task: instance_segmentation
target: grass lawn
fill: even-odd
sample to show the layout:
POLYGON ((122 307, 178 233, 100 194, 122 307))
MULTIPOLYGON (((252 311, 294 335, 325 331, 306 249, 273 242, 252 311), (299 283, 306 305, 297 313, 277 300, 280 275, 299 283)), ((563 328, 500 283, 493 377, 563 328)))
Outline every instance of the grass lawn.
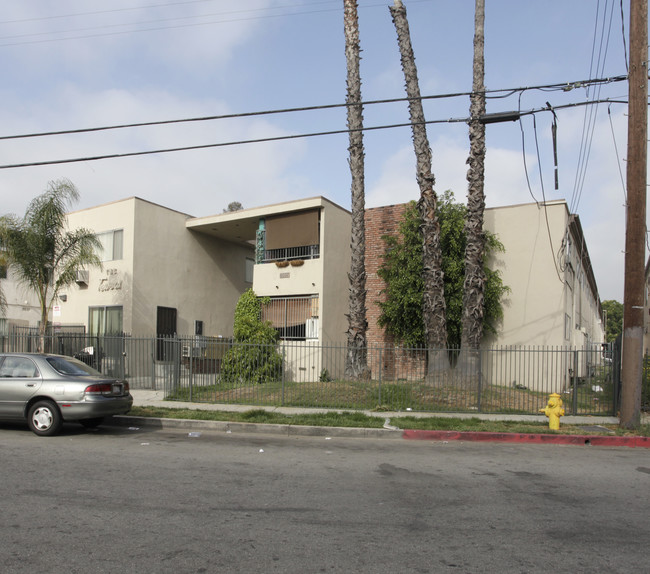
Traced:
MULTIPOLYGON (((131 409, 129 415, 143 417, 165 418, 257 423, 301 425, 331 427, 382 428, 385 419, 380 416, 370 416, 360 412, 351 411, 289 415, 256 408, 243 412, 233 412, 136 406, 131 409)), ((422 430, 476 431, 484 432, 565 434, 620 435, 650 436, 650 425, 642 425, 637 432, 624 431, 616 425, 601 425, 603 430, 589 430, 577 425, 561 424, 560 431, 550 431, 547 424, 532 422, 483 420, 476 418, 465 419, 430 416, 421 418, 417 417, 401 416, 391 418, 390 424, 401 429, 422 430)))

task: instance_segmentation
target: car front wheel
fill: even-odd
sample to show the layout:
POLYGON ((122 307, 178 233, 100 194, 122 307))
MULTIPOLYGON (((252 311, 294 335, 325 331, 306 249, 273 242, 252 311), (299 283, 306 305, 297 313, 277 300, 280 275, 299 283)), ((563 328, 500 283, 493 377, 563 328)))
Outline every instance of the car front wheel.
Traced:
POLYGON ((29 410, 28 415, 28 424, 31 430, 36 434, 40 436, 51 436, 57 434, 61 428, 62 424, 62 417, 56 405, 51 401, 44 400, 36 402, 29 410))

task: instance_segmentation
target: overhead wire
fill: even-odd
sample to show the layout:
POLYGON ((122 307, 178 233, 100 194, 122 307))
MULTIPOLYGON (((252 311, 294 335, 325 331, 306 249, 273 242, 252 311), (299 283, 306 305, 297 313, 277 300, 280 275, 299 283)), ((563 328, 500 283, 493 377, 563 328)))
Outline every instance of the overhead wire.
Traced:
MULTIPOLYGON (((76 134, 122 129, 208 121, 272 115, 311 111, 319 111, 347 107, 349 103, 339 103, 335 104, 328 104, 237 113, 202 116, 121 124, 59 130, 8 135, 0 135, 0 141, 7 140, 76 134)), ((566 91, 589 84, 600 83, 614 83, 627 80, 627 76, 616 76, 609 78, 597 78, 586 80, 514 88, 486 90, 482 93, 488 97, 500 98, 502 96, 490 95, 504 92, 509 95, 534 90, 556 90, 566 91)), ((473 92, 455 92, 451 93, 423 96, 419 98, 424 101, 429 100, 471 96, 473 92)), ((361 102, 365 106, 404 102, 409 102, 409 97, 372 100, 361 102)))
MULTIPOLYGON (((570 207, 571 212, 577 212, 586 180, 587 171, 596 125, 598 106, 590 106, 585 109, 585 114, 576 174, 570 207)), ((607 26, 607 11, 609 0, 606 0, 602 13, 602 22, 599 33, 600 9, 600 0, 598 4, 594 28, 594 36, 592 44, 592 53, 590 67, 590 74, 599 74, 604 67, 608 51, 613 15, 614 2, 612 1, 609 10, 609 22, 607 26)), ((593 97, 594 100, 598 100, 601 91, 596 87, 592 90, 590 85, 586 89, 588 98, 593 97)))
MULTIPOLYGON (((133 152, 118 153, 63 159, 0 165, 0 170, 18 168, 60 164, 77 163, 81 162, 149 155, 174 152, 233 146, 238 145, 279 141, 330 135, 347 134, 355 130, 345 129, 296 134, 232 141, 203 144, 133 152)), ((364 127, 356 131, 372 131, 408 127, 413 127, 413 122, 364 127)), ((422 124, 465 123, 470 122, 470 117, 425 120, 422 124)), ((587 102, 575 102, 554 107, 555 110, 576 107, 582 105, 592 105, 603 102, 585 101, 587 102)), ((520 111, 520 115, 530 115, 542 112, 548 112, 548 107, 520 111)), ((626 104, 626 101, 602 100, 612 103, 626 104)))

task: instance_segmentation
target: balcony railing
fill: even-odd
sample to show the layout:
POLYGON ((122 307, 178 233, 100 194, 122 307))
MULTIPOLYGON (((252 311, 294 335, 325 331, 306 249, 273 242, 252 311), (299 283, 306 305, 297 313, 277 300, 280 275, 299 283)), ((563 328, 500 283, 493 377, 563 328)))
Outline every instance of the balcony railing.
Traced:
POLYGON ((316 259, 320 257, 320 245, 312 245, 307 246, 273 249, 265 250, 262 263, 267 263, 277 261, 303 259, 316 259))

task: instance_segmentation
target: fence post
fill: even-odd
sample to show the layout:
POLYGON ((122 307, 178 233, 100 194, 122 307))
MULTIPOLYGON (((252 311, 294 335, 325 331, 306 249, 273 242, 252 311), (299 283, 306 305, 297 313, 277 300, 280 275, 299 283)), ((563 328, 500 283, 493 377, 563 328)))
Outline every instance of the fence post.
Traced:
MULTIPOLYGON (((189 401, 192 402, 193 400, 193 382, 194 378, 193 359, 193 351, 195 339, 190 338, 189 351, 189 401)), ((182 361, 182 346, 181 344, 181 363, 182 361)))
POLYGON ((379 380, 378 397, 379 405, 381 405, 381 394, 382 384, 383 366, 382 355, 383 347, 379 346, 379 364, 378 368, 379 372, 379 380))
POLYGON ((574 416, 578 414, 578 395, 577 397, 578 389, 578 351, 574 349, 573 379, 573 386, 572 409, 572 413, 574 416))
POLYGON ((281 405, 284 406, 285 402, 285 371, 286 353, 286 349, 283 344, 282 349, 282 354, 281 377, 281 405))
POLYGON ((483 350, 479 348, 478 351, 478 385, 477 412, 481 413, 482 409, 482 364, 483 350))

